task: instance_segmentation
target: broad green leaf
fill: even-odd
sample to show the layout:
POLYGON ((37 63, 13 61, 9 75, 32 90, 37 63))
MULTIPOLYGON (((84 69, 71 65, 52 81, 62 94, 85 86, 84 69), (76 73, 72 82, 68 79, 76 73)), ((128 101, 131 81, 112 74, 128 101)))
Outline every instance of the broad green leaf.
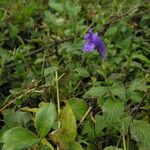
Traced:
POLYGON ((4 118, 5 127, 4 125, 3 128, 5 130, 7 130, 17 126, 24 125, 22 126, 27 125, 25 124, 31 120, 29 119, 31 119, 29 114, 27 112, 15 111, 13 110, 15 109, 7 109, 3 112, 4 118))
POLYGON ((85 97, 90 97, 88 96, 95 97, 100 97, 104 95, 108 92, 108 89, 106 87, 100 86, 98 87, 93 87, 86 92, 84 96, 85 97))
POLYGON ((57 131, 54 133, 53 140, 56 143, 69 143, 74 141, 76 136, 77 131, 76 122, 75 116, 71 108, 67 103, 66 105, 62 111, 60 115, 60 120, 61 128, 57 131))
POLYGON ((106 147, 102 150, 124 150, 121 148, 119 148, 115 146, 108 146, 110 147, 106 147))
POLYGON ((48 103, 44 105, 40 108, 39 109, 37 113, 36 112, 35 120, 35 124, 37 131, 42 138, 48 133, 51 128, 53 124, 56 119, 56 115, 57 115, 55 107, 56 106, 52 103, 48 103))
POLYGON ((36 144, 40 141, 39 140, 32 132, 25 128, 20 127, 17 127, 13 128, 3 133, 2 138, 1 138, 3 143, 4 143, 3 149, 1 150, 19 150, 28 148, 35 144, 36 144))
POLYGON ((134 138, 136 142, 137 140, 138 145, 140 150, 148 150, 150 147, 150 141, 149 143, 150 139, 150 124, 146 122, 139 120, 134 120, 131 125, 130 127, 131 131, 131 136, 132 134, 133 140, 134 138))
POLYGON ((114 100, 110 99, 108 100, 103 104, 102 109, 104 114, 110 122, 110 123, 114 122, 114 123, 118 121, 118 120, 122 115, 124 110, 124 106, 123 102, 122 102, 118 100, 114 100))
POLYGON ((82 145, 81 147, 80 143, 76 142, 72 142, 71 144, 70 142, 70 150, 83 150, 82 145))
POLYGON ((85 101, 75 98, 74 98, 72 99, 68 102, 68 103, 74 112, 75 115, 77 120, 81 120, 83 116, 84 116, 88 109, 88 107, 85 101))
POLYGON ((150 86, 148 85, 146 85, 146 81, 142 79, 136 79, 132 81, 129 86, 129 91, 133 92, 134 91, 138 90, 139 91, 145 91, 150 88, 150 86))
POLYGON ((110 90, 111 90, 112 94, 119 97, 121 100, 125 100, 125 89, 124 85, 120 82, 115 82, 113 86, 112 86, 110 90))
POLYGON ((140 91, 135 91, 133 92, 128 90, 127 92, 127 96, 128 98, 126 99, 131 99, 132 101, 136 103, 141 101, 141 100, 143 97, 143 93, 139 92, 140 91))

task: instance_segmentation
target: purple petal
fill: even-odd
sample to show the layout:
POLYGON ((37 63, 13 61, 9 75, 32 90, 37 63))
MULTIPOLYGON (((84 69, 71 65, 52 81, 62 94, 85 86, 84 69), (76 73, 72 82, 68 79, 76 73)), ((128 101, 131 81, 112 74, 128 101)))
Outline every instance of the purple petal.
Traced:
POLYGON ((93 41, 93 37, 94 33, 93 34, 92 30, 88 30, 90 31, 84 36, 85 40, 89 41, 87 42, 92 42, 93 41))
POLYGON ((106 58, 106 49, 104 44, 102 40, 98 35, 98 33, 96 33, 95 35, 94 33, 93 40, 95 45, 98 52, 102 58, 106 58))
POLYGON ((93 52, 95 47, 96 46, 92 43, 85 42, 87 43, 84 44, 83 51, 84 52, 93 52))

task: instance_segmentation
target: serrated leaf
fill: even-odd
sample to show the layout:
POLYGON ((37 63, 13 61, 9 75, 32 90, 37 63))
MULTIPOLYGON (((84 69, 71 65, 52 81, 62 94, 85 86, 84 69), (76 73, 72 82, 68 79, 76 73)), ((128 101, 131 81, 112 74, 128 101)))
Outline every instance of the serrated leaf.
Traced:
POLYGON ((82 134, 83 136, 87 134, 89 140, 90 138, 91 140, 95 138, 96 137, 95 134, 94 130, 95 132, 95 127, 94 122, 90 120, 86 120, 83 125, 82 134))
POLYGON ((60 13, 62 13, 64 11, 63 4, 64 3, 59 3, 53 0, 49 0, 49 6, 51 7, 60 13))
POLYGON ((102 150, 124 150, 121 148, 119 148, 115 146, 108 146, 110 147, 106 147, 102 150))
POLYGON ((108 100, 103 104, 102 109, 105 116, 106 118, 107 116, 107 119, 111 122, 109 123, 114 123, 118 121, 118 120, 122 115, 124 110, 124 106, 123 102, 122 102, 118 100, 118 101, 110 99, 111 100, 108 100))
POLYGON ((53 141, 56 143, 69 143, 74 141, 76 136, 77 129, 75 116, 71 108, 67 103, 66 105, 62 111, 60 115, 60 120, 61 128, 57 131, 56 132, 55 134, 54 132, 53 141))
POLYGON ((118 96, 121 100, 125 100, 125 89, 124 85, 120 82, 115 82, 111 88, 112 89, 110 89, 112 93, 114 96, 118 96))
POLYGON ((70 150, 83 150, 82 145, 81 147, 80 143, 73 141, 75 142, 70 143, 70 150))
POLYGON ((134 102, 136 103, 140 102, 143 96, 143 93, 142 93, 138 91, 133 91, 135 92, 129 91, 127 93, 128 99, 130 99, 134 102))
POLYGON ((83 116, 84 116, 88 109, 88 107, 85 101, 75 98, 73 99, 71 99, 68 103, 74 112, 75 115, 77 120, 81 120, 83 116))
POLYGON ((106 87, 100 86, 98 87, 93 87, 87 91, 84 95, 84 97, 90 97, 88 96, 95 97, 100 97, 104 95, 108 92, 108 88, 106 87))
POLYGON ((3 128, 4 130, 8 130, 9 129, 20 125, 24 125, 28 122, 30 121, 30 115, 28 113, 19 111, 14 111, 14 109, 7 109, 3 112, 4 118, 5 127, 4 125, 3 128))
POLYGON ((67 0, 64 4, 64 7, 67 14, 72 17, 77 17, 78 13, 80 12, 81 8, 80 6, 75 4, 76 3, 72 3, 72 2, 67 0))
POLYGON ((131 131, 131 134, 134 140, 135 139, 137 142, 140 150, 148 150, 150 147, 150 141, 149 143, 150 139, 150 124, 149 124, 146 122, 139 120, 134 120, 131 125, 130 127, 131 131))
POLYGON ((48 133, 51 128, 53 124, 56 119, 57 114, 56 112, 55 105, 52 103, 48 103, 44 105, 40 108, 39 109, 37 113, 36 112, 35 120, 35 124, 37 131, 42 139, 47 133, 48 133))
POLYGON ((13 128, 3 133, 5 134, 2 135, 2 139, 1 137, 3 143, 4 143, 3 149, 1 150, 17 150, 29 148, 31 146, 39 142, 39 140, 32 132, 25 128, 20 127, 16 127, 14 128, 13 128))
POLYGON ((150 86, 148 85, 146 85, 146 81, 142 79, 136 79, 132 81, 129 86, 129 91, 132 92, 137 90, 141 91, 145 91, 150 88, 150 86))

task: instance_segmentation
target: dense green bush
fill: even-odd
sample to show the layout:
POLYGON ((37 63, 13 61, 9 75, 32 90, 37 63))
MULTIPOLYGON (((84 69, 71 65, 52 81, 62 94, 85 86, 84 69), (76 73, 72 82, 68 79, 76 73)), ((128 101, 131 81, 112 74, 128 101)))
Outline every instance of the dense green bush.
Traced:
POLYGON ((0 149, 5 150, 63 150, 146 150, 150 150, 150 104, 149 100, 150 64, 149 56, 150 38, 150 5, 149 1, 131 0, 74 0, 0 0, 0 127, 0 149), (107 52, 107 57, 104 61, 96 51, 89 53, 83 53, 84 36, 90 28, 99 33, 106 46, 107 52))

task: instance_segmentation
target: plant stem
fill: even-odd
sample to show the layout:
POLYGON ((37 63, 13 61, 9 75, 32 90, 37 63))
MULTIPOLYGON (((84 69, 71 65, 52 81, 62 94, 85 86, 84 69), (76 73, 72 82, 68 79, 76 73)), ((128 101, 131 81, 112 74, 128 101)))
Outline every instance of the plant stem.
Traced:
MULTIPOLYGON (((57 99, 57 105, 58 117, 59 119, 60 111, 60 104, 59 91, 58 80, 59 82, 58 76, 57 69, 55 72, 55 79, 56 85, 57 99)), ((60 127, 60 123, 58 119, 58 129, 60 127)))
POLYGON ((124 133, 123 136, 123 149, 126 150, 127 150, 126 146, 125 135, 124 133))

